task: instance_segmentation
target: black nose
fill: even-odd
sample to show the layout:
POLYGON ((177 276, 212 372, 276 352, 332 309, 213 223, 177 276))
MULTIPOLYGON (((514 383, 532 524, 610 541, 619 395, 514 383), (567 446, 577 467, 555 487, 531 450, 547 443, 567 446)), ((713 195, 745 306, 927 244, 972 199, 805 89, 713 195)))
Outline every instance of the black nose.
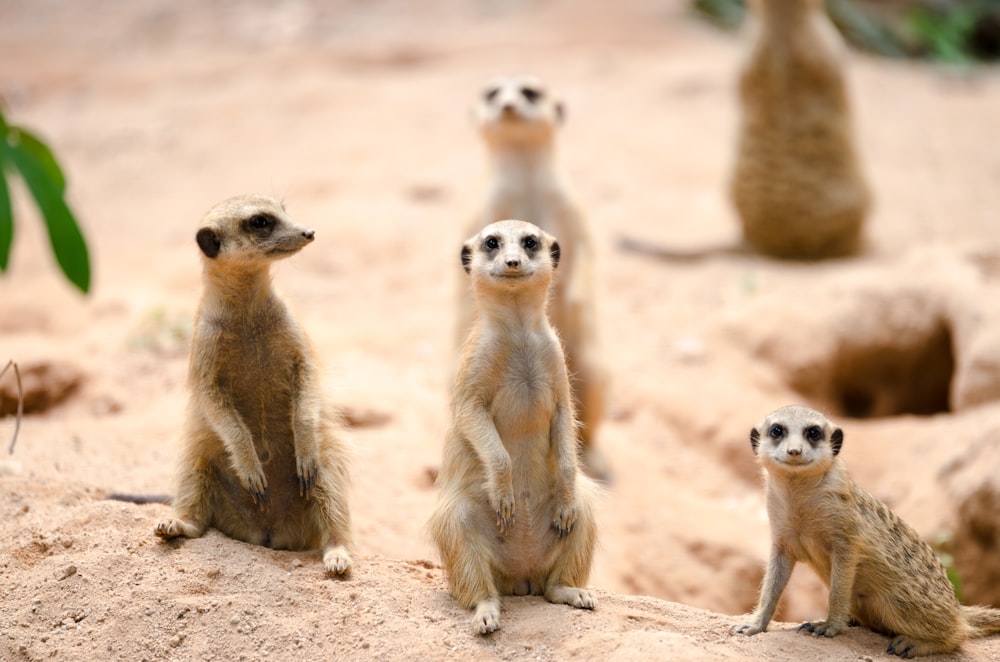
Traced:
POLYGON ((789 455, 793 456, 797 456, 801 455, 801 449, 797 448, 792 448, 787 451, 789 455))
POLYGON ((511 268, 515 268, 519 266, 520 262, 519 260, 507 260, 506 263, 507 267, 511 268))
POLYGON ((311 229, 307 229, 302 231, 302 236, 308 240, 313 240, 315 236, 315 231, 311 229))

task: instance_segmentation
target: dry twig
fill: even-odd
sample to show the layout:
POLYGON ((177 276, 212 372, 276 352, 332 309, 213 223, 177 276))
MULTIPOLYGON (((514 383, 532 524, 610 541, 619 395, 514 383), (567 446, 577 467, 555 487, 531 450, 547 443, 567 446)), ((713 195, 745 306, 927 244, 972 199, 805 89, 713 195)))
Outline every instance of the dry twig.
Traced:
POLYGON ((16 414, 14 431, 9 446, 9 454, 13 454, 20 426, 23 410, 23 388, 18 365, 11 359, 4 368, 0 372, 0 378, 4 375, 9 368, 13 367, 18 389, 18 405, 16 414))

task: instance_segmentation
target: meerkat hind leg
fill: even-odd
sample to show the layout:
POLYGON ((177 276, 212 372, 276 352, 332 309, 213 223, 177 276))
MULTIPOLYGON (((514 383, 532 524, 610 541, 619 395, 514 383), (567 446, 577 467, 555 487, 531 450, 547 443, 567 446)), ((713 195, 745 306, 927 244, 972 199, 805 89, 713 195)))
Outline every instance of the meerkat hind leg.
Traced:
POLYGON ((905 635, 898 635, 893 638, 886 652, 904 658, 910 658, 954 651, 955 647, 954 644, 914 639, 905 635))
POLYGON ((500 601, 498 597, 492 597, 479 601, 475 608, 475 614, 473 620, 474 629, 480 634, 489 634, 496 631, 499 627, 500 601))
POLYGON ((597 602, 593 595, 588 590, 575 587, 565 586, 556 584, 546 588, 544 596, 547 601, 556 604, 566 604, 576 608, 585 609, 595 609, 597 602))
POLYGON ((165 540, 181 537, 193 538, 197 538, 202 536, 206 528, 204 525, 182 519, 174 518, 159 521, 154 530, 155 535, 165 540))

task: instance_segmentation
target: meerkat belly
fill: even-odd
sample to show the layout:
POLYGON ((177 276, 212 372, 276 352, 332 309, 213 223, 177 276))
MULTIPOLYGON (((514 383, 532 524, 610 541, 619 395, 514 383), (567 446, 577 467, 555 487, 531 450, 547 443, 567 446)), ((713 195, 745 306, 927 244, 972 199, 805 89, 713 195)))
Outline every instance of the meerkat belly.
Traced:
POLYGON ((306 503, 299 497, 292 424, 291 357, 270 355, 266 349, 268 343, 262 343, 258 351, 248 352, 220 375, 240 417, 250 432, 255 450, 267 480, 268 490, 267 499, 263 507, 254 502, 249 491, 237 479, 228 461, 222 462, 217 468, 238 518, 248 529, 256 531, 257 539, 249 542, 276 548, 297 548, 302 546, 286 530, 296 527, 306 503))
POLYGON ((505 591, 516 595, 539 594, 554 557, 556 539, 552 527, 554 512, 554 471, 550 438, 550 428, 555 406, 551 389, 534 384, 520 383, 495 401, 497 430, 511 459, 513 492, 515 501, 515 521, 511 530, 498 538, 501 572, 509 585, 505 591))
POLYGON ((544 588, 544 581, 555 558, 557 537, 552 527, 555 505, 554 481, 548 449, 548 432, 511 443, 512 477, 515 502, 515 521, 511 530, 498 538, 501 573, 509 585, 506 592, 518 595, 540 594, 544 588))

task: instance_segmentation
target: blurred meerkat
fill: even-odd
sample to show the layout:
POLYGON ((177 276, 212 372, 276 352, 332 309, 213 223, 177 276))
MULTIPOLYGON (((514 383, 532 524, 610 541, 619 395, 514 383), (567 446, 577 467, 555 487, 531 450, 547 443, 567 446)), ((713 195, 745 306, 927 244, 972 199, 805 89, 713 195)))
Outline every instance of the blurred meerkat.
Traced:
POLYGON ((749 635, 765 631, 796 562, 806 561, 829 588, 828 616, 824 621, 802 623, 798 631, 833 638, 853 621, 893 638, 886 652, 906 658, 952 651, 968 638, 1000 633, 1000 610, 960 605, 945 571, 933 550, 914 530, 880 501, 853 483, 837 457, 843 442, 843 432, 818 412, 802 406, 787 406, 769 414, 750 434, 751 445, 766 473, 766 497, 772 537, 772 548, 757 608, 750 616, 750 622, 734 626, 733 631, 749 635))
MULTIPOLYGON (((584 466, 594 478, 608 479, 608 466, 595 444, 595 432, 604 414, 608 376, 600 361, 593 284, 594 255, 589 228, 583 216, 570 200, 565 186, 557 174, 554 155, 556 133, 564 118, 564 107, 534 76, 497 77, 487 84, 474 110, 475 121, 489 153, 492 175, 485 206, 471 223, 466 236, 474 235, 485 225, 501 220, 515 218, 530 222, 559 239, 562 251, 559 273, 552 288, 548 310, 550 319, 562 339, 581 426, 578 433, 584 466)), ((456 338, 460 342, 466 337, 473 321, 475 305, 468 284, 462 281, 456 338)))
POLYGON ((347 453, 332 415, 323 402, 318 367, 307 337, 271 285, 270 263, 294 254, 314 240, 314 231, 293 225, 279 202, 265 196, 242 196, 226 200, 212 208, 202 221, 195 238, 203 256, 204 289, 196 319, 188 377, 190 397, 185 417, 174 518, 161 521, 154 530, 160 538, 199 537, 210 526, 235 539, 277 549, 321 549, 326 570, 341 575, 350 569, 347 453))
POLYGON ((821 0, 749 0, 757 19, 752 48, 738 84, 742 110, 736 160, 731 182, 731 195, 742 222, 744 240, 756 251, 775 257, 807 260, 848 255, 861 249, 864 221, 870 205, 870 194, 855 150, 848 97, 841 65, 843 44, 824 11, 821 0))
POLYGON ((451 594, 462 607, 475 609, 474 630, 485 635, 499 627, 500 595, 542 595, 550 602, 591 609, 597 604, 593 594, 582 588, 589 575, 596 538, 594 503, 598 487, 579 471, 574 410, 562 348, 546 314, 546 301, 553 271, 560 262, 560 243, 533 224, 509 220, 491 224, 463 245, 461 256, 465 270, 471 274, 477 313, 458 368, 452 403, 452 423, 444 446, 437 504, 427 526, 446 569, 451 594))

